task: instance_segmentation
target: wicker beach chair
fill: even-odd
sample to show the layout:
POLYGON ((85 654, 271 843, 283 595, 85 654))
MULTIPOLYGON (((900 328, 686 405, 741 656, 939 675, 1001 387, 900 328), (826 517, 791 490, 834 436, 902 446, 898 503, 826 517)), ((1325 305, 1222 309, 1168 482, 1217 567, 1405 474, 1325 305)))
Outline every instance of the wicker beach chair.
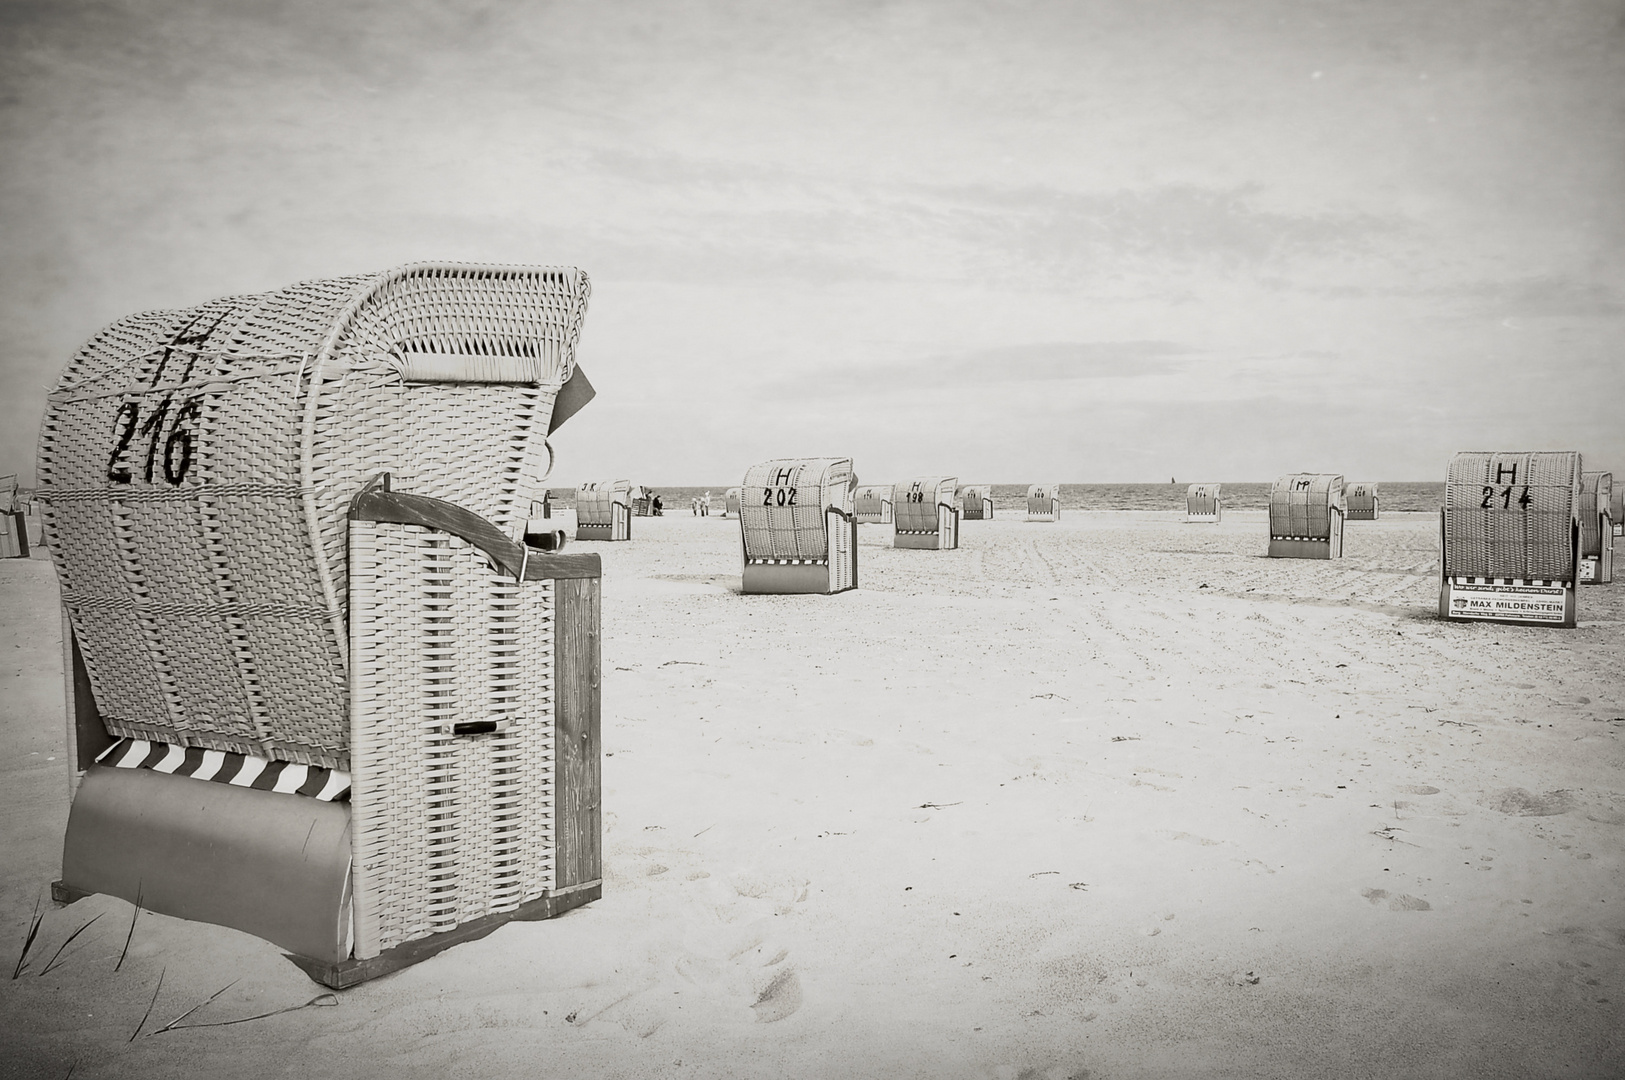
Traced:
POLYGON ((858 523, 881 524, 889 524, 893 522, 893 485, 870 485, 857 487, 854 494, 854 513, 858 523))
POLYGON ((1222 484, 1193 484, 1188 487, 1186 496, 1187 512, 1184 520, 1188 522, 1209 523, 1220 522, 1222 515, 1222 503, 1221 498, 1222 484))
POLYGON ((1578 579, 1581 584, 1610 584, 1612 580, 1613 534, 1610 502, 1613 485, 1612 474, 1607 472, 1582 472, 1579 509, 1580 517, 1580 559, 1578 579))
POLYGON ((741 510, 741 488, 737 487, 726 488, 724 499, 724 508, 723 517, 739 518, 741 510))
POLYGON ((1449 463, 1441 522, 1441 582, 1439 608, 1442 618, 1541 624, 1566 627, 1576 626, 1580 547, 1581 455, 1573 452, 1465 452, 1456 454, 1449 463))
POLYGON ((630 539, 630 520, 633 515, 631 497, 633 486, 628 480, 607 480, 582 483, 576 492, 576 540, 626 541, 630 539))
POLYGON ((960 509, 953 498, 958 483, 955 477, 923 477, 910 481, 897 482, 893 487, 894 547, 933 550, 951 550, 958 548, 960 509))
POLYGON ((599 896, 598 688, 599 557, 537 551, 517 540, 552 461, 547 436, 593 395, 574 358, 590 285, 579 270, 435 263, 123 318, 97 335, 72 360, 49 398, 40 439, 38 495, 67 623, 69 739, 77 779, 56 899, 109 892, 154 911, 231 926, 272 940, 328 986, 350 986, 513 920, 546 917, 599 896))
POLYGON ((779 459, 752 466, 744 476, 740 499, 741 540, 744 558, 742 589, 743 593, 840 593, 857 587, 857 525, 852 508, 853 474, 851 458, 779 459))
POLYGON ((1059 521, 1059 485, 1034 484, 1028 488, 1026 521, 1059 521))
POLYGON ((1299 473, 1279 477, 1272 486, 1269 504, 1269 521, 1270 535, 1268 556, 1274 558, 1335 559, 1342 557, 1343 529, 1346 512, 1344 497, 1344 480, 1341 475, 1299 473))
POLYGON ((993 501, 990 488, 986 485, 963 485, 956 490, 955 498, 961 509, 962 520, 984 520, 993 518, 993 501))
POLYGON ((1625 534, 1625 479, 1612 483, 1609 501, 1611 523, 1613 535, 1617 537, 1625 534))
POLYGON ((1345 485, 1346 520, 1377 520, 1380 515, 1378 484, 1373 482, 1352 482, 1345 485))

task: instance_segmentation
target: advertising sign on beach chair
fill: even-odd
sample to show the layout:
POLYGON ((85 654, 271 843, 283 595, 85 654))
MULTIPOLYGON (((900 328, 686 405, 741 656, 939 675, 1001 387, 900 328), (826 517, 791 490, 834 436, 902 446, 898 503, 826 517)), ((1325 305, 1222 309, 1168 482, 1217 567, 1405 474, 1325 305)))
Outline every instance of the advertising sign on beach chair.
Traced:
POLYGON ((1465 452, 1456 454, 1449 463, 1441 522, 1441 580, 1439 612, 1446 620, 1479 620, 1568 627, 1576 626, 1581 527, 1580 518, 1581 456, 1574 452, 1465 452))
POLYGON ((1347 520, 1377 520, 1380 515, 1378 484, 1374 482, 1352 482, 1345 485, 1345 501, 1347 513, 1347 520))
POLYGON ((1610 584, 1612 580, 1613 534, 1610 503, 1613 484, 1611 472, 1582 472, 1579 509, 1581 528, 1578 580, 1583 584, 1610 584))
POLYGON ((1027 510, 1026 521, 1059 521, 1059 485, 1047 485, 1037 484, 1029 487, 1026 500, 1027 510))
POLYGON ((54 896, 65 903, 99 891, 165 914, 231 926, 275 942, 317 981, 339 988, 392 971, 514 919, 548 918, 600 895, 599 674, 600 558, 535 550, 518 539, 553 458, 546 437, 592 395, 574 359, 590 285, 580 270, 432 263, 133 316, 100 331, 70 362, 49 398, 40 439, 37 494, 69 630, 65 636, 68 743, 74 793, 54 896))
POLYGON ((626 541, 630 539, 630 522, 632 515, 632 493, 634 485, 628 480, 608 480, 581 483, 576 494, 576 540, 626 541))
POLYGON ((933 550, 951 550, 957 548, 960 510, 954 499, 957 481, 954 477, 926 477, 894 484, 892 496, 894 523, 894 547, 933 550))
POLYGON ((852 508, 854 475, 850 458, 778 459, 750 467, 740 489, 740 523, 744 561, 742 585, 743 593, 838 593, 857 587, 857 525, 852 508))
POLYGON ((956 499, 961 509, 963 520, 984 520, 993 518, 993 501, 990 487, 986 485, 963 485, 956 490, 956 499))
POLYGON ((869 485, 857 487, 854 496, 854 512, 858 523, 883 524, 893 523, 892 485, 869 485))
POLYGON ((1342 475, 1300 473, 1280 477, 1272 486, 1269 505, 1270 538, 1268 556, 1274 558, 1331 559, 1341 558, 1346 509, 1343 496, 1344 482, 1342 475))
POLYGON ((1187 522, 1214 523, 1221 521, 1222 511, 1221 492, 1222 484, 1193 484, 1188 487, 1186 496, 1187 512, 1184 520, 1187 522))

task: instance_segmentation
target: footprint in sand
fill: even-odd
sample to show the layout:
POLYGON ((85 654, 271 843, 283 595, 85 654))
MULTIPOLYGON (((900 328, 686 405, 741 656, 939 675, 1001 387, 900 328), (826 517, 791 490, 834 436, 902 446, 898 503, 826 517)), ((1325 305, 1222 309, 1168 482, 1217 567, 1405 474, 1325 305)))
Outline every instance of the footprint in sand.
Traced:
POLYGON ((1484 804, 1490 808, 1506 814, 1518 816, 1553 816, 1562 814, 1573 808, 1572 794, 1565 790, 1550 791, 1537 795, 1521 788, 1508 788, 1491 794, 1484 804))
POLYGON ((1405 894, 1401 894, 1391 897, 1387 890, 1376 888, 1361 889, 1361 894, 1371 905, 1376 905, 1387 899, 1389 909, 1395 911, 1431 911, 1431 905, 1425 900, 1405 894))
POLYGON ((1440 793, 1440 789, 1431 785, 1419 784, 1402 785, 1397 788, 1399 792, 1408 794, 1426 796, 1440 793))

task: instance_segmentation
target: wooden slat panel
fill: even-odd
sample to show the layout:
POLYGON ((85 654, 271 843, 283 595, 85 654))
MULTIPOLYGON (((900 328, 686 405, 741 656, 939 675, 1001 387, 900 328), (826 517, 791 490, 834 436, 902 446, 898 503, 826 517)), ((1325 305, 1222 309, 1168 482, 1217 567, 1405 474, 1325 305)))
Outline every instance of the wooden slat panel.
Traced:
POLYGON ((563 889, 601 879, 601 789, 600 640, 601 592, 598 578, 559 580, 556 585, 555 664, 556 696, 555 739, 556 767, 556 889, 563 889))

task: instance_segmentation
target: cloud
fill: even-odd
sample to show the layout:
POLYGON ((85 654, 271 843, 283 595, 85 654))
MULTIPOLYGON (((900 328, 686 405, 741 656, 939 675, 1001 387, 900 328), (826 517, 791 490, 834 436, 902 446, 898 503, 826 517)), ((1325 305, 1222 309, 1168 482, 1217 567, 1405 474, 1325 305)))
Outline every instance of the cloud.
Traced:
POLYGON ((782 388, 799 394, 835 397, 936 385, 989 386, 1013 383, 1061 383, 1078 380, 1144 377, 1176 373, 1188 363, 1191 350, 1177 343, 1151 340, 1106 342, 1047 342, 983 348, 926 357, 900 364, 849 365, 824 371, 816 382, 784 380, 782 388))

